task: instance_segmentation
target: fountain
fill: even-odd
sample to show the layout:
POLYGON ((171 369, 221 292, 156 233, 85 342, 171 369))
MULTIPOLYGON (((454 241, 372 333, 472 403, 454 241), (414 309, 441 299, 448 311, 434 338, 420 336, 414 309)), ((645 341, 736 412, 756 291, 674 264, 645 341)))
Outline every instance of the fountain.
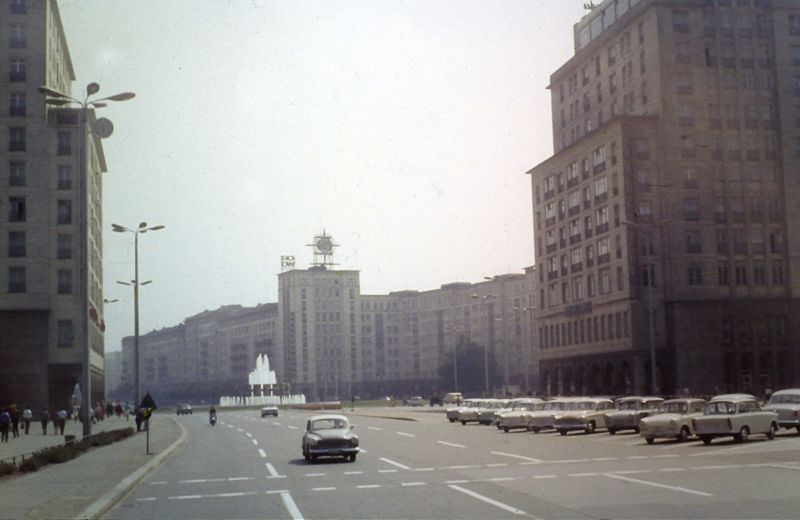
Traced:
POLYGON ((274 390, 277 383, 277 379, 275 371, 270 369, 269 357, 265 354, 259 354, 256 359, 256 368, 248 375, 248 382, 250 389, 250 396, 220 396, 219 407, 234 406, 252 406, 275 405, 305 404, 306 400, 304 394, 283 395, 274 395, 274 390), (267 386, 269 395, 265 395, 264 390, 267 386), (256 393, 256 387, 258 387, 258 396, 256 393))

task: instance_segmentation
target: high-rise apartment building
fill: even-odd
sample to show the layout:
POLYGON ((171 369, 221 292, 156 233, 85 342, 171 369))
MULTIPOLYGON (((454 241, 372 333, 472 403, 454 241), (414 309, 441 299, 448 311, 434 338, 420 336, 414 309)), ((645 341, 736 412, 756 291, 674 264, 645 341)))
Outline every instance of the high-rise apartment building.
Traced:
MULTIPOLYGON (((78 109, 48 109, 38 89, 42 85, 69 94, 74 72, 56 0, 3 0, 0 4, 0 123, 3 132, 0 184, 0 368, 0 399, 37 409, 44 406, 68 408, 73 386, 80 381, 86 344, 91 344, 92 401, 103 396, 102 181, 106 166, 100 139, 91 135, 85 138, 86 178, 81 177, 81 118, 78 109), (84 212, 81 207, 81 200, 88 201, 84 212)), ((95 120, 91 110, 87 118, 95 120)))
POLYGON ((800 3, 792 0, 604 0, 574 26, 575 55, 552 74, 550 84, 555 155, 530 170, 533 191, 535 252, 539 281, 537 320, 540 336, 542 389, 551 393, 605 393, 746 390, 757 392, 800 382, 800 354, 795 343, 800 336, 800 175, 800 3))

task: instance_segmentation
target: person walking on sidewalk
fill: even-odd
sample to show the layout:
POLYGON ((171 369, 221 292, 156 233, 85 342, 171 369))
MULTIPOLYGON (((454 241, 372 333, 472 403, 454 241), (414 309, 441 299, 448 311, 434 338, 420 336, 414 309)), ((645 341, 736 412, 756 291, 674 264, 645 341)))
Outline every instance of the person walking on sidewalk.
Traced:
POLYGON ((9 442, 8 434, 11 423, 11 417, 9 413, 5 408, 0 413, 0 442, 9 442))
POLYGON ((47 435, 47 427, 49 420, 49 413, 47 409, 48 408, 44 408, 41 413, 40 422, 41 420, 42 431, 43 435, 47 435))
POLYGON ((64 409, 62 409, 57 412, 58 422, 58 429, 63 436, 68 415, 67 411, 64 409))
POLYGON ((20 413, 18 408, 16 404, 12 404, 9 408, 9 412, 11 419, 11 426, 12 426, 11 430, 14 438, 19 437, 19 429, 20 413))
POLYGON ((30 424, 33 418, 32 411, 28 407, 24 407, 22 414, 23 425, 25 434, 28 435, 30 428, 30 424))

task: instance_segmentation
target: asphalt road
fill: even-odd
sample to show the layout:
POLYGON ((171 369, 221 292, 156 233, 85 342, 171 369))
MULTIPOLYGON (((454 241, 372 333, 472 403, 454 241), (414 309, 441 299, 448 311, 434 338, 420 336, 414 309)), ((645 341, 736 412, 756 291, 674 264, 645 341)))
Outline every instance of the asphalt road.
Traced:
POLYGON ((211 427, 204 415, 181 416, 180 420, 190 433, 186 443, 108 514, 106 518, 365 518, 483 519, 528 517, 543 518, 796 518, 800 507, 800 437, 795 430, 781 432, 773 442, 758 436, 743 444, 718 439, 708 447, 698 441, 683 443, 661 440, 650 446, 638 434, 576 433, 563 437, 555 433, 503 432, 492 426, 450 424, 442 413, 396 408, 366 412, 377 415, 412 417, 415 421, 351 415, 363 449, 355 463, 327 459, 311 465, 303 460, 299 445, 308 412, 282 411, 279 417, 260 418, 257 411, 220 412, 218 425, 211 427))

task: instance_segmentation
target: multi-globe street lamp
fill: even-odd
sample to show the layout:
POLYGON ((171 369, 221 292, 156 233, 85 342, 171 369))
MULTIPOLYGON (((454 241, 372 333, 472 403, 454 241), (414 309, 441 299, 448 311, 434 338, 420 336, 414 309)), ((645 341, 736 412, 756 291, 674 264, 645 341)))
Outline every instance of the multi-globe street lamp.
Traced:
POLYGON ((139 277, 139 255, 138 251, 139 235, 147 232, 160 230, 166 227, 162 225, 148 226, 146 222, 141 222, 136 229, 131 229, 121 225, 116 224, 112 224, 112 231, 120 233, 132 233, 134 236, 134 279, 129 282, 117 281, 118 284, 129 286, 133 286, 134 298, 134 388, 134 406, 138 409, 141 401, 139 340, 139 287, 151 283, 151 281, 140 282, 139 277))
POLYGON ((45 104, 57 107, 61 106, 78 105, 80 118, 79 125, 80 132, 79 147, 79 166, 80 226, 81 253, 80 262, 80 300, 82 305, 80 325, 84 338, 82 372, 83 389, 81 403, 82 432, 84 437, 91 435, 90 411, 91 407, 91 348, 90 317, 93 313, 89 303, 90 288, 88 263, 91 256, 89 250, 88 190, 90 185, 88 175, 87 139, 90 131, 98 138, 109 137, 114 129, 110 121, 104 118, 95 121, 91 129, 88 120, 89 110, 106 106, 108 101, 126 101, 136 96, 133 92, 125 92, 98 99, 90 100, 90 97, 98 93, 101 87, 98 83, 92 82, 87 85, 85 98, 81 100, 61 91, 45 86, 40 86, 38 91, 45 96, 45 104))

